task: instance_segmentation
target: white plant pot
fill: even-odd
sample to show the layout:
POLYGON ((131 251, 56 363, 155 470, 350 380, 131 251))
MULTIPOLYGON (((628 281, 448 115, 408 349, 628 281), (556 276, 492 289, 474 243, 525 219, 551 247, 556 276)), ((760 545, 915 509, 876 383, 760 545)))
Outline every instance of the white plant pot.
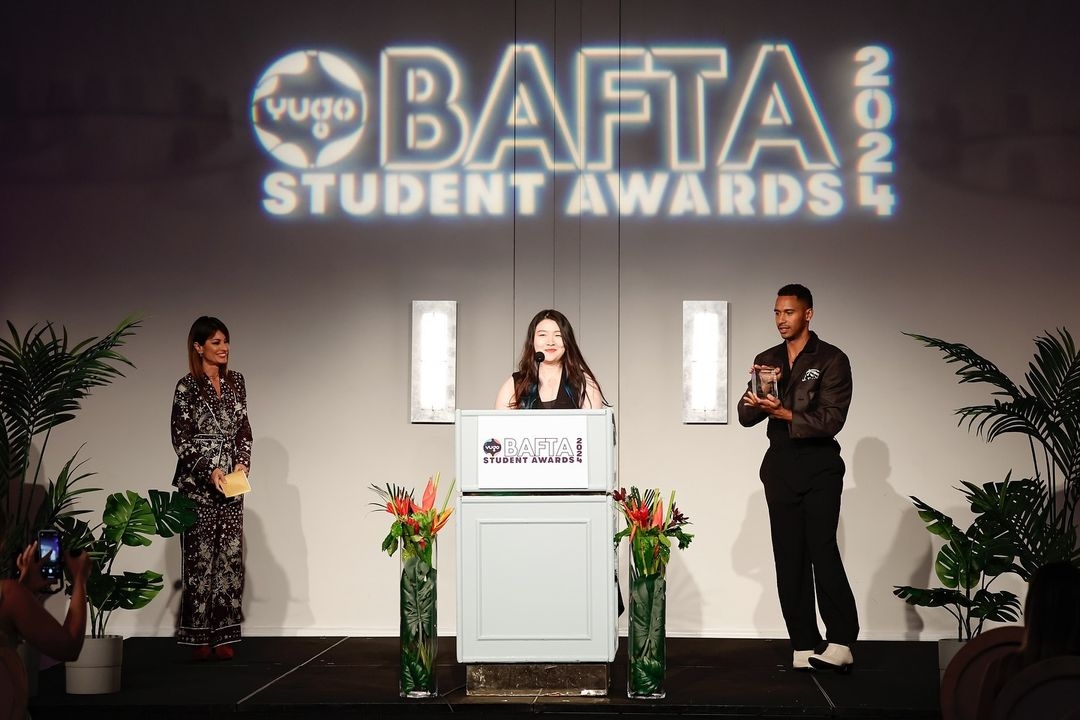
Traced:
POLYGON ((966 643, 966 640, 950 639, 938 639, 938 646, 939 670, 939 680, 943 678, 947 667, 954 657, 966 643))
POLYGON ((118 635, 108 635, 101 638, 86 637, 82 650, 77 660, 66 663, 65 671, 66 679, 66 691, 70 694, 102 694, 118 692, 121 687, 121 677, 123 646, 123 637, 118 635))

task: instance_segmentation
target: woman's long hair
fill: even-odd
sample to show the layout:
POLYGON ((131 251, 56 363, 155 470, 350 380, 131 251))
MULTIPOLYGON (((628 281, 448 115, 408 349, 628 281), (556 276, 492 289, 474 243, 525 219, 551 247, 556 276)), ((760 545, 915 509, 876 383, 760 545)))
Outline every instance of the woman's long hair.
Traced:
MULTIPOLYGON (((539 389, 538 364, 535 359, 534 337, 537 325, 544 320, 550 319, 557 324, 564 346, 564 353, 561 361, 562 371, 562 385, 568 387, 575 407, 581 407, 586 398, 587 385, 589 378, 595 384, 604 403, 602 390, 595 376, 584 359, 576 341, 572 327, 565 315, 555 309, 545 309, 535 315, 528 327, 515 376, 514 395, 511 406, 520 409, 532 407, 539 399, 539 389)), ((559 392, 563 392, 561 386, 559 392)))
POLYGON ((1024 641, 1020 650, 1025 666, 1047 658, 1065 655, 1080 655, 1080 569, 1065 561, 1050 563, 1037 569, 1030 582, 1025 602, 1024 617, 1026 629, 1024 641))
MULTIPOLYGON (((226 342, 230 342, 230 334, 228 329, 222 321, 215 317, 207 316, 201 316, 193 322, 188 334, 187 347, 190 373, 199 381, 206 376, 203 366, 202 357, 195 348, 195 344, 204 345, 218 330, 225 336, 226 342)), ((227 363, 222 369, 222 380, 229 382, 227 363)))

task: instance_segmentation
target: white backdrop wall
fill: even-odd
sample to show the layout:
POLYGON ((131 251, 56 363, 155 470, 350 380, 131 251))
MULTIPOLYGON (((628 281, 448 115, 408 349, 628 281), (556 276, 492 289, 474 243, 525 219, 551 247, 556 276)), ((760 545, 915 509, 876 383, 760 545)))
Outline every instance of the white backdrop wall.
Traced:
MULTIPOLYGON (((453 427, 409 424, 410 300, 458 300, 458 399, 461 408, 487 408, 517 357, 529 317, 545 306, 566 312, 618 418, 620 484, 675 489, 697 535, 690 550, 673 555, 668 623, 672 635, 781 637, 765 505, 756 470, 766 446, 763 427, 743 430, 733 419, 738 390, 753 354, 778 341, 770 312, 779 285, 801 281, 816 293, 815 331, 848 351, 856 374, 853 406, 840 440, 848 467, 840 539, 867 639, 936 638, 953 631, 948 615, 913 611, 891 595, 892 585, 932 583, 933 544, 906 498, 913 494, 965 521, 968 513, 953 488, 960 480, 989 481, 1029 469, 1026 445, 1012 438, 988 444, 956 427, 953 409, 987 397, 978 389, 959 386, 939 356, 900 333, 912 331, 965 342, 1017 377, 1042 331, 1075 324, 1080 106, 1072 91, 1080 58, 1066 29, 1070 3, 902 3, 698 2, 363 2, 261 3, 256 17, 240 2, 185 8, 109 1, 86 8, 22 6, 0 32, 0 310, 19 328, 53 320, 76 337, 102 334, 132 312, 144 323, 125 351, 137 367, 87 400, 78 419, 56 431, 48 449, 50 476, 81 444, 94 484, 107 490, 167 488, 175 462, 167 430, 173 385, 185 371, 185 334, 193 318, 206 312, 223 318, 233 333, 232 366, 247 376, 255 446, 246 518, 246 634, 396 634, 396 562, 378 553, 388 517, 372 509, 369 483, 421 485, 430 473, 453 474, 453 427), (716 43, 735 47, 781 38, 796 45, 827 117, 848 112, 829 75, 851 49, 874 42, 894 49, 898 209, 891 220, 848 211, 834 219, 567 217, 555 202, 536 215, 492 218, 272 219, 262 211, 261 181, 270 164, 250 131, 248 106, 254 81, 275 56, 301 47, 327 48, 362 56, 373 74, 379 48, 408 43, 446 43, 478 68, 465 92, 475 104, 507 43, 538 42, 550 48, 557 75, 566 72, 574 48, 590 44, 716 43), (731 424, 681 424, 681 302, 690 298, 730 301, 731 424)), ((117 614, 110 627, 127 635, 170 635, 178 602, 179 548, 175 539, 123 554, 129 569, 162 568, 169 584, 159 599, 142 611, 117 614)), ((440 632, 455 632, 454 521, 441 536, 440 632)), ((641 135, 626 133, 618 147, 625 164, 651 150, 641 135)), ((85 505, 101 508, 103 492, 85 505)))

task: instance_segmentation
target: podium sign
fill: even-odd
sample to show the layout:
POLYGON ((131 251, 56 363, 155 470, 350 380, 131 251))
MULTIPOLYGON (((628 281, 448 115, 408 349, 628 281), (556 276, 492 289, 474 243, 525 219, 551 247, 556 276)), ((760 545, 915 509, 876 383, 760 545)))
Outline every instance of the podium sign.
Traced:
POLYGON ((460 489, 463 493, 492 492, 564 493, 569 492, 606 492, 612 489, 615 470, 612 410, 522 410, 518 411, 458 410, 456 426, 457 476, 460 489))
POLYGON ((477 483, 480 490, 511 490, 544 487, 550 489, 583 490, 588 489, 588 444, 586 418, 579 415, 560 418, 558 423, 552 423, 550 417, 515 413, 481 416, 477 418, 477 434, 482 441, 476 449, 477 483))

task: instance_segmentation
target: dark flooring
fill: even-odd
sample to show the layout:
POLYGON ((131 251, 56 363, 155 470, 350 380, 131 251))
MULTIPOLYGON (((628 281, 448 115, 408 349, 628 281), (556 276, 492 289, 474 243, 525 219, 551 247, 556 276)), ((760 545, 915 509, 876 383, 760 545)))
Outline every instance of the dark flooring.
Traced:
POLYGON ((627 699, 625 637, 611 669, 611 686, 607 697, 548 697, 496 698, 465 695, 465 668, 456 662, 455 638, 440 638, 439 698, 407 701, 398 697, 396 638, 317 637, 248 637, 237 648, 237 658, 224 662, 188 660, 188 651, 167 638, 136 638, 125 640, 122 692, 106 696, 65 695, 62 665, 41 672, 38 695, 30 703, 33 720, 65 720, 228 717, 239 718, 420 718, 459 715, 488 718, 551 715, 567 718, 625 714, 642 718, 680 715, 731 718, 901 718, 909 720, 939 719, 936 644, 932 642, 860 642, 856 649, 857 662, 851 675, 792 672, 788 641, 739 639, 668 639, 667 697, 653 702, 627 699))

